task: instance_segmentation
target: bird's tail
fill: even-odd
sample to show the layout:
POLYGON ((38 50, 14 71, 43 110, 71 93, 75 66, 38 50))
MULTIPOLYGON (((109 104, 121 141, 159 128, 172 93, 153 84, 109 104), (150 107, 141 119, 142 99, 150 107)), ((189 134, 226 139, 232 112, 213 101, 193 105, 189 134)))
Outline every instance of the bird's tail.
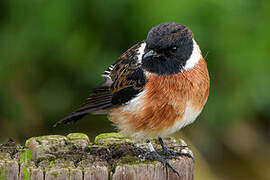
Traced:
POLYGON ((103 86, 95 89, 93 94, 90 95, 85 102, 80 108, 73 112, 68 116, 64 118, 57 122, 54 126, 55 127, 61 124, 66 124, 71 122, 75 122, 87 115, 93 112, 97 112, 105 110, 108 108, 112 107, 111 98, 112 100, 112 95, 108 88, 109 87, 103 87, 103 86))
POLYGON ((57 127, 59 125, 63 124, 67 124, 71 122, 75 122, 87 115, 90 113, 88 112, 74 112, 72 113, 68 116, 67 116, 64 118, 60 120, 56 123, 55 123, 53 127, 57 127))
POLYGON ((103 110, 111 106, 111 104, 105 103, 101 104, 100 102, 97 106, 93 106, 92 104, 89 106, 90 105, 86 105, 82 107, 76 111, 72 112, 71 114, 60 120, 55 124, 54 125, 53 127, 57 127, 58 125, 72 123, 70 122, 75 122, 79 120, 85 116, 91 113, 96 112, 100 112, 98 111, 103 110))

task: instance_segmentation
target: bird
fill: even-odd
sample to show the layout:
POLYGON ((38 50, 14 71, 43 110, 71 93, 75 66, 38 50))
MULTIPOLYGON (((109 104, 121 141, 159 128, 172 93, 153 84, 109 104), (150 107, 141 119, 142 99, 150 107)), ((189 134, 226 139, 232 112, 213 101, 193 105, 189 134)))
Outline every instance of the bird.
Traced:
POLYGON ((185 25, 172 22, 158 24, 149 31, 145 40, 139 42, 130 48, 125 52, 113 63, 109 66, 101 76, 105 81, 97 86, 81 106, 76 110, 66 117, 57 122, 55 126, 78 120, 89 114, 107 114, 110 121, 114 123, 120 132, 125 136, 145 141, 149 147, 149 151, 142 157, 160 161, 163 165, 171 168, 174 172, 178 173, 153 147, 149 139, 158 138, 163 150, 163 154, 178 155, 185 155, 192 156, 189 154, 171 151, 165 144, 162 138, 167 136, 181 129, 187 125, 193 123, 201 112, 209 96, 210 80, 206 62, 197 43, 194 39, 192 31, 185 25))

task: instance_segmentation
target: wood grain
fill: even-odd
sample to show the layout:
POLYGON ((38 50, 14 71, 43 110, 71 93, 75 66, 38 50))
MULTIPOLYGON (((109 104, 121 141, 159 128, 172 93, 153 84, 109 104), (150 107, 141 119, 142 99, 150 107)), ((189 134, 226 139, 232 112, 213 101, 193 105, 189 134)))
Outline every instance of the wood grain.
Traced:
MULTIPOLYGON (((180 176, 178 176, 169 169, 163 167, 161 163, 153 161, 147 161, 141 160, 134 154, 138 153, 135 148, 139 147, 145 150, 145 145, 136 143, 133 139, 124 138, 119 133, 102 134, 95 138, 95 142, 90 142, 87 136, 83 134, 73 134, 66 136, 46 136, 30 138, 26 143, 26 147, 15 145, 0 145, 0 180, 88 180, 153 180, 172 180, 176 179, 185 180, 192 180, 194 167, 193 160, 187 157, 179 157, 179 159, 169 160, 170 164, 179 172, 180 176)), ((170 147, 174 147, 174 151, 183 149, 192 153, 186 146, 185 141, 168 138, 164 140, 170 147)), ((159 145, 152 141, 155 148, 160 149, 159 145)))

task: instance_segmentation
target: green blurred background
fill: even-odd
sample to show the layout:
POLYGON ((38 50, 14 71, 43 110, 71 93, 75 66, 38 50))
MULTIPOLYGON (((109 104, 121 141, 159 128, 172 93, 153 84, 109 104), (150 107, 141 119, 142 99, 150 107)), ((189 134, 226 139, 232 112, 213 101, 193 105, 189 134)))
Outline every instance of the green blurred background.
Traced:
POLYGON ((89 116, 74 125, 51 128, 54 123, 78 107, 96 85, 102 81, 100 74, 128 48, 145 38, 150 28, 160 23, 169 21, 185 24, 191 28, 207 61, 211 79, 211 87, 209 99, 203 112, 195 123, 189 126, 175 136, 184 138, 188 142, 195 153, 195 179, 270 179, 270 120, 270 63, 269 59, 270 53, 270 0, 228 0, 224 1, 210 0, 168 0, 164 1, 150 0, 105 0, 101 1, 73 0, 0 0, 0 144, 10 137, 22 144, 28 137, 52 134, 67 134, 73 132, 83 132, 89 135, 92 140, 98 133, 116 131, 104 115, 89 116))

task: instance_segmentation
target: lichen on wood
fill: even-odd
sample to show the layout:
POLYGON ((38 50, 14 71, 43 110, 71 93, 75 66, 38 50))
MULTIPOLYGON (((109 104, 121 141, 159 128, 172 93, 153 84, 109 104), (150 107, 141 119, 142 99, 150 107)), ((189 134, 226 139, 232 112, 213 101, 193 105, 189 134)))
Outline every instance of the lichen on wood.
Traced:
MULTIPOLYGON (((90 142, 87 135, 80 133, 73 133, 66 136, 56 135, 33 137, 27 140, 24 146, 16 145, 12 140, 0 146, 0 180, 10 179, 14 180, 18 179, 31 180, 35 179, 40 180, 49 180, 53 179, 57 180, 68 179, 76 180, 99 179, 114 179, 112 180, 124 179, 193 179, 193 160, 187 157, 181 157, 169 161, 179 172, 179 177, 169 169, 163 167, 161 163, 155 161, 141 160, 138 156, 147 150, 145 144, 130 138, 123 137, 120 133, 107 133, 99 135, 95 138, 94 142, 90 142)), ((173 138, 166 138, 165 141, 172 149, 179 151, 183 149, 190 151, 182 140, 176 140, 173 138)), ((153 144, 156 149, 162 148, 154 140, 153 144)))

